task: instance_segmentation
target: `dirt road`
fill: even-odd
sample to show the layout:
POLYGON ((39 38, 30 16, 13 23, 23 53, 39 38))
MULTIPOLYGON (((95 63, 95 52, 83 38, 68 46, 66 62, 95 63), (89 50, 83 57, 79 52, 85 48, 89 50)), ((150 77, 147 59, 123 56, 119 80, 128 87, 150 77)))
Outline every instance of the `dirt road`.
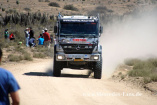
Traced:
POLYGON ((113 80, 106 79, 104 78, 100 80, 94 79, 91 77, 88 78, 87 71, 83 71, 73 70, 64 69, 62 72, 62 76, 60 77, 55 77, 51 76, 52 72, 50 71, 52 67, 52 59, 45 59, 43 60, 36 60, 32 62, 13 63, 8 65, 1 65, 5 68, 11 71, 16 78, 19 83, 21 87, 20 93, 21 101, 21 105, 156 105, 157 101, 157 97, 152 96, 147 94, 143 91, 141 91, 137 89, 129 87, 122 83, 111 81, 113 80))

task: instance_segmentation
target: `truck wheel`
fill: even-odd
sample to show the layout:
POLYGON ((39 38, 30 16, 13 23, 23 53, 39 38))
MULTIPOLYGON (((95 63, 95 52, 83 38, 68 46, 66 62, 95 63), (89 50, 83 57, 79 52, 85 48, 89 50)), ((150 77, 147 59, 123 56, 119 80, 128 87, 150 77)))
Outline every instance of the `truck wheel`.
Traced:
POLYGON ((59 77, 61 74, 62 66, 61 62, 56 61, 55 57, 54 57, 53 70, 53 75, 57 77, 59 77))
POLYGON ((101 79, 102 73, 102 57, 100 56, 101 57, 100 60, 101 61, 96 62, 94 66, 94 78, 99 79, 101 79))

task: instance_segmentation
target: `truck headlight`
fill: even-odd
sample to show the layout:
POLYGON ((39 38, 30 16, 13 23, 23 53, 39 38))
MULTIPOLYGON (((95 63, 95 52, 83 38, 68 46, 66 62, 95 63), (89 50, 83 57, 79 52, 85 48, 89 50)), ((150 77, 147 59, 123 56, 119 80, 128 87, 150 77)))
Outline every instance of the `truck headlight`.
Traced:
POLYGON ((72 46, 68 46, 68 48, 72 48, 72 46))
POLYGON ((64 48, 67 48, 67 46, 64 46, 64 48))
POLYGON ((57 59, 60 60, 64 59, 64 56, 63 55, 59 55, 58 54, 57 59))
POLYGON ((98 60, 99 58, 98 54, 97 56, 96 54, 94 57, 94 60, 98 60))

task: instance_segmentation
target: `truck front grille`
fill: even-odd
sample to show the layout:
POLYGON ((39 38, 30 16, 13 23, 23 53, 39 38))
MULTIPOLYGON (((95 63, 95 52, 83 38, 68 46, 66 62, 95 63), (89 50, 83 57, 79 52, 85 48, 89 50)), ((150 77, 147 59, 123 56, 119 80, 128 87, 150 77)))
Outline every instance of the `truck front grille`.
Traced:
POLYGON ((79 44, 74 44, 70 45, 72 44, 68 44, 66 45, 61 45, 63 49, 65 54, 91 54, 92 53, 94 48, 95 48, 95 45, 79 44))

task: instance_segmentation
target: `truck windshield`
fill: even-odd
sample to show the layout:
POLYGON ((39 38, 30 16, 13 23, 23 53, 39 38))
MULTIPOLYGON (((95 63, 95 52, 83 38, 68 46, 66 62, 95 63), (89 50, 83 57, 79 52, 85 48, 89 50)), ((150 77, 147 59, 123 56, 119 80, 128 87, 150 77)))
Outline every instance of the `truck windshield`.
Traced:
POLYGON ((97 23, 93 22, 94 23, 89 22, 83 23, 69 23, 63 22, 65 23, 61 23, 60 31, 60 35, 83 35, 81 34, 86 35, 97 35, 98 34, 97 23))

